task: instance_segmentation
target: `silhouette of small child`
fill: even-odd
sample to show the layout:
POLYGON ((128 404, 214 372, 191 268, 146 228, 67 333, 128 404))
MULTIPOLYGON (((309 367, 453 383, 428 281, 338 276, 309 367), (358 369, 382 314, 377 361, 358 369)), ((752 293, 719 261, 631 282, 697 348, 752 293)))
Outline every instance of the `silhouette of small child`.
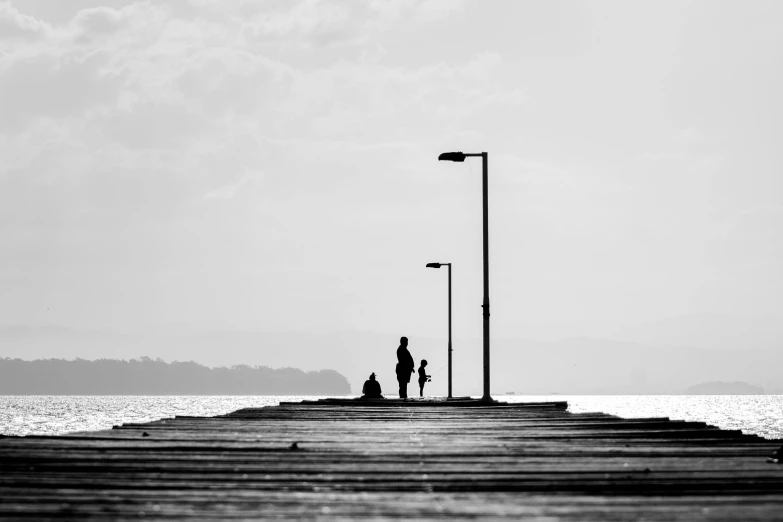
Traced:
POLYGON ((420 389, 420 397, 423 397, 423 390, 425 383, 431 381, 431 375, 427 375, 425 372, 425 368, 428 364, 426 360, 421 360, 421 365, 418 370, 419 378, 418 380, 420 389))

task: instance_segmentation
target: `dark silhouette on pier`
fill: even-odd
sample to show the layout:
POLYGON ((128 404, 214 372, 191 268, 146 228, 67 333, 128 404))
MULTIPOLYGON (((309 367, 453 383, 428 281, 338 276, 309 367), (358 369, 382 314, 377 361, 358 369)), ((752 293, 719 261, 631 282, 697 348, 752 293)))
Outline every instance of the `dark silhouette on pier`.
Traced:
POLYGON ((411 375, 415 369, 415 364, 413 358, 408 349, 408 338, 403 336, 400 340, 400 345, 397 350, 397 358, 398 362, 396 366, 396 373, 399 386, 399 398, 407 398, 407 386, 410 381, 411 375))
POLYGON ((383 398, 380 383, 376 379, 376 374, 373 372, 365 382, 362 389, 362 398, 383 398))
POLYGON ((418 380, 420 391, 420 397, 423 397, 423 391, 425 383, 431 381, 431 375, 426 374, 425 369, 428 363, 425 358, 421 360, 421 365, 418 370, 419 377, 418 380))

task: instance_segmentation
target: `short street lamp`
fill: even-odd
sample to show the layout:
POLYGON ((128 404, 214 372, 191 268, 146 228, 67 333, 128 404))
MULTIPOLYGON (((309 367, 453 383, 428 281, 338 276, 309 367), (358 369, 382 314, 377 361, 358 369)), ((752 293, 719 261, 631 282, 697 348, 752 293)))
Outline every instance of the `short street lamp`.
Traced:
POLYGON ((481 157, 483 166, 482 175, 483 210, 483 328, 483 401, 492 401, 490 393, 490 319, 488 249, 488 152, 477 153, 447 152, 439 155, 438 159, 442 161, 464 162, 467 157, 481 157))
POLYGON ((448 266, 448 398, 452 398, 452 320, 452 310, 451 273, 452 263, 428 263, 425 267, 434 268, 439 268, 442 266, 448 266))

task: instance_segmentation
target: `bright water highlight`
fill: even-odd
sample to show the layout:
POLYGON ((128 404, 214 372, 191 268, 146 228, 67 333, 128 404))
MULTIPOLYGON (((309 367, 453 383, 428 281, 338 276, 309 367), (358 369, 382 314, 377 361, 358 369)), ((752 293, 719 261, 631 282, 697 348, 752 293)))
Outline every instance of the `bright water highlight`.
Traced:
POLYGON ((550 396, 500 396, 495 398, 512 402, 547 401, 559 400, 568 402, 568 410, 575 413, 590 412, 602 412, 626 418, 655 417, 668 417, 673 420, 700 421, 725 429, 740 429, 746 434, 754 434, 770 439, 783 439, 783 395, 627 395, 603 396, 581 395, 577 396, 559 395, 550 396))
MULTIPOLYGON (((241 408, 272 406, 284 401, 296 401, 320 398, 309 396, 0 396, 0 433, 6 435, 54 435, 72 432, 108 429, 117 424, 145 422, 180 415, 187 416, 212 416, 228 413, 241 408)), ((772 439, 783 438, 783 396, 759 395, 727 396, 571 396, 562 395, 542 396, 513 396, 499 395, 495 399, 510 402, 568 401, 571 412, 603 412, 627 418, 642 417, 667 417, 678 420, 701 421, 726 429, 739 429, 748 434, 755 434, 772 439)))

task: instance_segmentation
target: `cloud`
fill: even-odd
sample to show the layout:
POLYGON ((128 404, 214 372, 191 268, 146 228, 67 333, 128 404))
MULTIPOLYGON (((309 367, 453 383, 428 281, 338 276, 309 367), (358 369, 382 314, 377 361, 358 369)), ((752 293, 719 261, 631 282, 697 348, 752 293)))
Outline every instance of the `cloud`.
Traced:
POLYGON ((328 136, 332 138, 362 140, 368 121, 387 140, 422 138, 449 125, 453 126, 464 123, 465 119, 500 106, 505 111, 526 103, 526 95, 518 85, 507 85, 502 81, 503 61, 498 54, 484 53, 461 64, 448 64, 444 62, 414 68, 343 61, 329 68, 298 72, 292 95, 287 101, 287 113, 307 119, 307 124, 319 139, 328 136), (414 129, 404 124, 413 117, 420 123, 414 129))
POLYGON ((514 155, 501 153, 493 155, 492 162, 499 172, 500 182, 507 186, 521 185, 544 186, 550 185, 562 190, 585 188, 589 183, 582 174, 581 178, 562 167, 547 162, 528 159, 514 155))
MULTIPOLYGON (((264 180, 264 191, 250 191, 245 203, 258 207, 291 198, 317 198, 339 185, 348 201, 358 185, 372 191, 369 180, 384 177, 392 190, 403 190, 385 166, 375 177, 362 176, 362 163, 375 163, 376 151, 405 149, 396 162, 413 184, 422 178, 412 166, 424 143, 464 132, 469 120, 479 114, 523 106, 527 101, 523 87, 503 77, 507 65, 498 53, 480 53, 456 62, 439 61, 418 66, 362 61, 358 54, 333 61, 330 49, 336 45, 362 45, 397 24, 405 27, 420 2, 405 3, 395 15, 378 6, 328 2, 251 2, 243 4, 203 3, 160 3, 140 2, 119 9, 101 8, 82 10, 34 44, 20 47, 2 59, 0 90, 0 149, 15 167, 2 175, 28 179, 13 186, 32 191, 41 184, 79 194, 79 207, 68 214, 107 213, 116 218, 143 206, 150 215, 173 214, 198 201, 235 200, 258 181, 246 173, 236 180, 234 173, 275 172, 264 180), (307 46, 310 60, 301 61, 296 47, 307 46), (258 30, 258 40, 245 38, 249 24, 258 30)), ((35 203, 24 212, 36 212, 35 203)))
POLYGON ((223 200, 233 199, 245 185, 256 182, 260 177, 260 173, 249 173, 244 175, 236 181, 222 186, 208 192, 203 195, 203 200, 212 200, 216 199, 223 200))
MULTIPOLYGON (((298 2, 250 2, 227 7, 210 2, 193 2, 194 16, 177 16, 183 4, 134 3, 121 9, 102 7, 81 10, 65 25, 48 35, 44 47, 5 57, 2 64, 5 80, 2 94, 11 117, 6 120, 6 130, 16 131, 40 118, 83 117, 106 129, 106 136, 144 147, 154 128, 193 127, 199 118, 213 118, 214 132, 222 128, 215 120, 225 117, 275 119, 280 130, 312 131, 319 137, 359 130, 363 118, 390 118, 414 111, 449 120, 493 106, 523 104, 526 94, 517 86, 504 86, 495 80, 504 65, 497 54, 483 54, 462 65, 437 64, 416 69, 346 60, 322 68, 287 64, 278 50, 261 45, 271 40, 297 45, 307 42, 317 54, 328 54, 328 46, 362 44, 376 37, 378 30, 396 23, 406 24, 406 15, 420 11, 430 13, 428 20, 448 16, 456 9, 439 2, 404 2, 392 12, 381 3, 362 4, 305 0, 298 2), (170 118, 180 119, 182 125, 170 125, 170 118)), ((177 131, 164 131, 164 135, 175 136, 177 131)))
POLYGON ((0 132, 17 132, 41 118, 64 118, 73 116, 80 117, 96 106, 114 102, 123 78, 103 70, 108 58, 104 54, 97 53, 84 55, 70 54, 58 56, 42 52, 38 57, 14 62, 0 72, 0 111, 4 116, 0 122, 0 132))
POLYGON ((31 16, 23 14, 19 11, 11 4, 6 1, 0 4, 0 40, 23 40, 33 41, 43 38, 52 33, 52 28, 47 24, 38 20, 31 16))
POLYGON ((701 144, 707 141, 707 139, 703 133, 696 128, 690 127, 691 128, 682 129, 678 131, 675 135, 675 140, 686 145, 701 144))
POLYGON ((681 157, 683 155, 679 153, 674 153, 662 151, 658 151, 654 152, 650 151, 646 151, 638 154, 637 156, 640 161, 653 163, 663 161, 669 160, 673 158, 681 157))
POLYGON ((70 25, 75 30, 75 39, 78 41, 88 41, 93 38, 111 35, 127 27, 128 19, 135 14, 138 6, 131 6, 121 10, 104 7, 99 7, 81 10, 77 14, 73 19, 70 25))
MULTIPOLYGON (((54 184, 76 179, 93 184, 97 171, 109 179, 118 172, 132 172, 146 180, 152 171, 177 183, 190 174, 194 200, 235 197, 249 181, 226 182, 225 172, 276 171, 266 189, 290 193, 307 172, 317 172, 322 164, 339 162, 334 178, 350 179, 357 167, 340 159, 346 149, 360 155, 379 146, 404 146, 461 132, 476 115, 522 106, 528 101, 523 87, 503 78, 507 64, 497 52, 476 54, 454 63, 443 61, 413 67, 363 59, 341 51, 339 61, 332 61, 334 45, 365 49, 385 31, 407 26, 416 12, 423 13, 417 23, 436 23, 458 13, 462 4, 410 1, 392 5, 386 2, 355 3, 307 0, 299 2, 136 2, 120 8, 99 7, 79 10, 60 25, 40 29, 40 40, 21 44, 0 59, 0 150, 8 151, 15 169, 6 175, 29 175, 54 184), (307 47, 307 60, 295 49, 307 47)), ((335 181, 319 176, 296 190, 319 191, 335 181)), ((33 28, 32 18, 13 10, 14 16, 33 28)))
POLYGON ((727 269, 733 270, 751 278, 769 277, 769 282, 783 283, 783 279, 779 277, 779 261, 783 256, 783 239, 779 233, 783 224, 783 206, 765 206, 757 208, 740 211, 720 229, 706 249, 707 260, 727 269), (768 271, 764 271, 761 267, 766 267, 768 271))
POLYGON ((250 29, 255 37, 264 39, 269 38, 292 37, 305 37, 312 42, 323 44, 331 44, 343 42, 351 39, 356 33, 353 27, 355 5, 328 1, 303 0, 292 4, 288 9, 270 13, 264 9, 258 10, 244 26, 245 31, 250 29))
POLYGON ((457 0, 424 0, 415 4, 415 18, 419 23, 423 23, 443 21, 450 17, 461 13, 464 9, 464 2, 457 0))
MULTIPOLYGON (((294 266, 317 245, 332 245, 324 262, 343 267, 341 257, 353 249, 346 235, 353 231, 367 237, 367 252, 384 252, 390 242, 378 240, 377 226, 404 235, 421 221, 414 211, 404 217, 403 229, 394 224, 398 202, 431 198, 433 179, 421 175, 421 157, 433 163, 435 142, 478 139, 485 131, 471 119, 495 111, 505 115, 527 103, 525 86, 504 76, 508 65, 497 52, 470 53, 455 59, 444 57, 412 63, 384 58, 395 31, 419 30, 455 15, 449 7, 405 2, 389 13, 379 4, 344 2, 177 2, 139 2, 115 9, 102 7, 78 11, 31 39, 17 41, 0 59, 0 156, 6 158, 0 177, 0 228, 6 249, 35 260, 40 292, 52 292, 64 272, 84 279, 83 267, 94 266, 93 282, 119 277, 111 265, 143 281, 178 281, 193 289, 186 265, 195 256, 219 271, 227 254, 239 259, 264 259, 265 266, 294 266), (161 264, 176 266, 172 279, 161 264), (269 238, 278 238, 282 246, 270 248, 269 238), (257 223, 251 235, 242 224, 257 223)), ((5 257, 4 273, 21 273, 26 267, 5 257)))

